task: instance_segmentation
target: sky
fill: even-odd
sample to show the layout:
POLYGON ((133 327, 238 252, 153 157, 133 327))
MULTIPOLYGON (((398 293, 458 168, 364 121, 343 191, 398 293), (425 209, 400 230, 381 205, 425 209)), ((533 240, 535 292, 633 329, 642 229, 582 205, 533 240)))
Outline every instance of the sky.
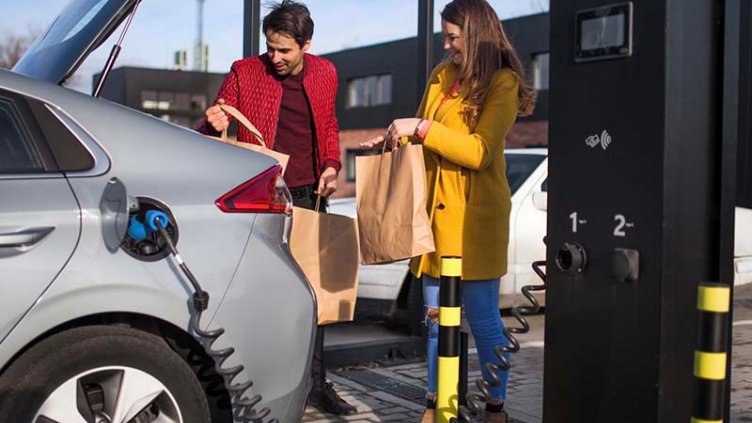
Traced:
MULTIPOLYGON (((321 54, 415 36, 417 32, 417 0, 304 0, 310 10, 315 23, 315 30, 310 53, 321 54)), ((123 44, 116 66, 134 66, 160 68, 171 68, 175 50, 188 50, 188 67, 192 66, 194 44, 197 38, 197 6, 194 0, 143 0, 123 44)), ((234 60, 242 57, 243 0, 206 0, 204 10, 204 38, 210 49, 209 71, 226 73, 234 60)), ((9 34, 23 35, 35 30, 42 31, 70 0, 0 0, 0 41, 9 34)), ((550 0, 488 0, 502 20, 547 11, 550 0)), ((116 36, 120 35, 119 29, 105 45, 91 55, 78 71, 72 83, 73 88, 88 91, 91 87, 91 75, 102 68, 116 36)), ((440 11, 450 0, 435 0, 435 31, 440 31, 440 11)), ((263 8, 262 17, 269 9, 263 8)))

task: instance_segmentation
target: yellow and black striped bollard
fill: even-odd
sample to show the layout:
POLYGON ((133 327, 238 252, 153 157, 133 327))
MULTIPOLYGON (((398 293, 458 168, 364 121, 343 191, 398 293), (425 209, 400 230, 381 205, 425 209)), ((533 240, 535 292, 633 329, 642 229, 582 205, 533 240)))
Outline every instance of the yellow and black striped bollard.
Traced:
POLYGON ((698 289, 698 301, 697 306, 699 311, 697 348, 695 352, 694 363, 694 387, 693 410, 691 423, 723 423, 727 366, 728 318, 729 314, 731 291, 728 285, 716 283, 701 283, 698 289))
POLYGON ((461 316, 461 281, 462 259, 458 257, 442 257, 439 296, 439 329, 438 352, 438 380, 436 406, 436 423, 447 423, 456 418, 458 411, 459 359, 459 343, 461 316))

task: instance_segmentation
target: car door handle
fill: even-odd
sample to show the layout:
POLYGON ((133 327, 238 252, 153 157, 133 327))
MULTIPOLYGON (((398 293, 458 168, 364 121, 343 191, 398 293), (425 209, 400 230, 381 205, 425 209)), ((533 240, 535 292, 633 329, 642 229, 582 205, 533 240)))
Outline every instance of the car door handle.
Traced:
POLYGON ((43 227, 24 228, 12 231, 4 232, 0 232, 0 257, 4 257, 10 255, 14 255, 23 253, 31 249, 51 233, 56 228, 51 226, 43 227))

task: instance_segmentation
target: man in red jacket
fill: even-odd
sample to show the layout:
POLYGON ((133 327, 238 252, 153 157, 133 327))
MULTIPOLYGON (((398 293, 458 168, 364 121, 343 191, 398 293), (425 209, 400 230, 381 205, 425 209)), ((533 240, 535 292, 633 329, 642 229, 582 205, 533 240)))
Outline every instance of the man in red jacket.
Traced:
MULTIPOLYGON (((320 197, 320 211, 325 212, 326 200, 336 189, 336 177, 341 168, 338 123, 334 112, 338 80, 334 65, 325 59, 305 53, 310 47, 314 25, 306 5, 290 0, 285 0, 275 6, 264 19, 262 28, 266 38, 267 53, 259 56, 236 61, 221 87, 216 102, 234 106, 255 125, 271 149, 291 156, 284 176, 296 206, 313 209, 320 197)), ((312 368, 313 387, 308 400, 324 411, 339 415, 354 414, 357 410, 337 395, 331 384, 326 382, 323 361, 323 326, 318 326, 312 368)), ((202 133, 216 135, 229 126, 230 118, 216 104, 206 110, 204 119, 198 129, 202 133)), ((238 141, 257 142, 248 130, 239 124, 238 141)))

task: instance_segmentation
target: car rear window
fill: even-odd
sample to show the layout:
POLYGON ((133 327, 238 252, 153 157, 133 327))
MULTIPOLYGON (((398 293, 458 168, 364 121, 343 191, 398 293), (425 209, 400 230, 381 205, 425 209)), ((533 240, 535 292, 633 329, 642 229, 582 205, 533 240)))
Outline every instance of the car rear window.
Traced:
POLYGON ((12 102, 8 100, 0 98, 0 173, 24 173, 44 171, 44 167, 40 158, 28 133, 23 126, 22 122, 12 102))
POLYGON ((72 172, 85 171, 91 169, 95 164, 94 159, 90 153, 59 119, 55 116, 40 102, 33 100, 29 100, 29 105, 41 129, 60 170, 66 172, 72 172))
POLYGON ((535 154, 505 154, 506 162, 507 177, 510 188, 512 194, 514 194, 529 177, 545 158, 545 155, 535 154))

